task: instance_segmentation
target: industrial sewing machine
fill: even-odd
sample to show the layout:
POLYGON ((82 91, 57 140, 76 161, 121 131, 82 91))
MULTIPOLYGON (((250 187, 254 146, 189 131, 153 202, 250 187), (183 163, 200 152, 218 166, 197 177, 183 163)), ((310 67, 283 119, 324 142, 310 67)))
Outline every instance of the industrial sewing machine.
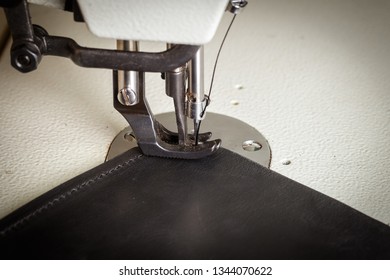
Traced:
MULTIPOLYGON (((13 39, 11 54, 11 64, 22 73, 35 70, 44 55, 68 57, 79 66, 112 69, 114 86, 113 93, 114 106, 128 121, 132 129, 129 136, 135 138, 144 154, 158 157, 145 157, 135 149, 52 190, 13 213, 0 222, 1 257, 26 258, 253 258, 384 258, 389 256, 388 227, 377 222, 330 198, 220 148, 221 140, 211 140, 211 132, 200 133, 200 125, 206 115, 206 109, 210 101, 203 87, 203 45, 211 38, 226 7, 235 14, 245 6, 246 1, 175 1, 168 1, 149 15, 151 1, 81 1, 54 1, 54 6, 72 11, 76 20, 86 22, 90 30, 98 36, 119 39, 116 50, 96 49, 81 47, 71 39, 49 35, 43 28, 31 24, 26 1, 3 1, 13 39), (154 116, 145 99, 144 72, 161 72, 166 86, 166 93, 174 102, 176 131, 165 128, 154 116), (167 42, 167 49, 159 53, 142 52, 137 41, 154 40, 167 42), (186 14, 171 12, 180 4, 183 10, 199 9, 206 22, 188 19, 186 14), (116 16, 117 10, 133 12, 134 14, 116 16), (196 161, 171 160, 166 158, 200 159, 196 161), (192 131, 187 125, 187 118, 193 120, 192 131), (148 27, 150 17, 154 17, 154 27, 148 27), (110 16, 102 17, 102 11, 110 16)), ((255 142, 247 142, 247 150, 255 150, 259 148, 255 142)))
MULTIPOLYGON (((174 9, 183 5, 182 1, 167 1, 164 5, 164 17, 154 20, 151 28, 149 19, 158 15, 144 15, 150 12, 149 1, 121 1, 117 2, 99 1, 60 1, 59 6, 74 13, 74 20, 85 21, 92 32, 101 37, 113 37, 117 39, 117 50, 110 50, 82 47, 70 38, 50 36, 44 28, 32 24, 27 1, 2 1, 13 40, 11 52, 11 63, 13 67, 23 73, 31 72, 37 68, 43 56, 48 55, 59 56, 68 58, 81 67, 113 69, 114 107, 125 117, 132 129, 131 137, 135 138, 143 153, 147 155, 174 158, 192 159, 205 157, 215 152, 221 146, 221 140, 210 140, 212 132, 200 133, 200 125, 206 114, 206 109, 210 102, 209 97, 205 94, 203 66, 204 60, 202 44, 207 43, 213 36, 225 9, 237 15, 246 5, 247 1, 186 1, 189 10, 201 9, 202 21, 187 17, 182 12, 178 12, 174 9), (144 72, 160 72, 166 84, 166 94, 173 99, 177 128, 177 132, 170 131, 156 120, 147 102, 145 95, 144 72), (139 48, 139 40, 154 40, 167 42, 167 50, 159 53, 142 52, 139 48), (115 18, 101 17, 95 8, 113 14, 121 10, 127 13, 115 18), (193 129, 190 134, 187 125, 187 118, 193 120, 193 129), (130 19, 130 24, 124 19, 130 19)), ((257 144, 253 142, 246 143, 248 149, 257 144)))

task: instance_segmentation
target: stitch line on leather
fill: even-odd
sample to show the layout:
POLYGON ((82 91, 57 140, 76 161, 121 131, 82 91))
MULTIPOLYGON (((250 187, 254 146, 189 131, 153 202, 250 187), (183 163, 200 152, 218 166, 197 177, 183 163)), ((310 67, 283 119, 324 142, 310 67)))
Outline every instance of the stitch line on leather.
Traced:
POLYGON ((7 233, 12 232, 10 231, 16 230, 31 219, 35 218, 44 212, 52 208, 61 202, 73 195, 76 194, 85 188, 94 183, 120 170, 144 156, 141 154, 133 158, 129 159, 123 163, 116 166, 108 170, 103 172, 96 176, 88 180, 83 182, 70 190, 64 193, 59 195, 48 202, 31 213, 25 216, 9 226, 4 229, 5 230, 0 231, 0 236, 5 237, 7 233))

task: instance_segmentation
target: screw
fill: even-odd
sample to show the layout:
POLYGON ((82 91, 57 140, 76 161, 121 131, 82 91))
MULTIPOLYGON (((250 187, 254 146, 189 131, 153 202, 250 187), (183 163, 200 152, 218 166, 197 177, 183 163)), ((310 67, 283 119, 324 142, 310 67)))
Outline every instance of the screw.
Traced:
POLYGON ((245 151, 249 151, 251 152, 260 150, 262 147, 262 146, 259 142, 252 140, 248 140, 243 142, 242 146, 245 151))
POLYGON ((127 106, 131 106, 135 105, 139 102, 137 94, 130 88, 122 88, 124 89, 120 90, 117 97, 119 102, 123 105, 127 106))
POLYGON ((20 68, 29 66, 31 64, 31 60, 29 56, 27 55, 19 55, 16 59, 16 63, 20 68))

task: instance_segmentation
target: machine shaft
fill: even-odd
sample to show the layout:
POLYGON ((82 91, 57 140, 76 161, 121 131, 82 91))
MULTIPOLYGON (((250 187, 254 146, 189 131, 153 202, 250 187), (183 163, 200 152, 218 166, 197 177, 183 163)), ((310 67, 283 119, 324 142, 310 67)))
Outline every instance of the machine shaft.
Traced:
MULTIPOLYGON (((129 106, 133 106, 139 102, 139 71, 121 71, 121 69, 118 73, 118 100, 124 105, 129 106)), ((123 51, 130 51, 139 52, 139 41, 135 41, 117 40, 117 49, 123 51)))

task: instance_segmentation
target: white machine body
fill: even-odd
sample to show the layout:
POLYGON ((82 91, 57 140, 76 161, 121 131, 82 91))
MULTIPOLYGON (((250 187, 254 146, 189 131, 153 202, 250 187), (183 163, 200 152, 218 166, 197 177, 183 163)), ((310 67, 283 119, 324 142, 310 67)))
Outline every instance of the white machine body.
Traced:
MULTIPOLYGON (((157 41, 181 44, 202 45, 209 42, 213 38, 229 0, 161 0, 157 1, 153 0, 119 0, 115 1, 99 0, 79 0, 78 3, 82 12, 85 21, 88 27, 93 34, 99 37, 126 40, 151 41, 157 41)), ((42 5, 63 8, 65 4, 64 0, 43 1, 41 0, 31 0, 28 2, 42 5)))

